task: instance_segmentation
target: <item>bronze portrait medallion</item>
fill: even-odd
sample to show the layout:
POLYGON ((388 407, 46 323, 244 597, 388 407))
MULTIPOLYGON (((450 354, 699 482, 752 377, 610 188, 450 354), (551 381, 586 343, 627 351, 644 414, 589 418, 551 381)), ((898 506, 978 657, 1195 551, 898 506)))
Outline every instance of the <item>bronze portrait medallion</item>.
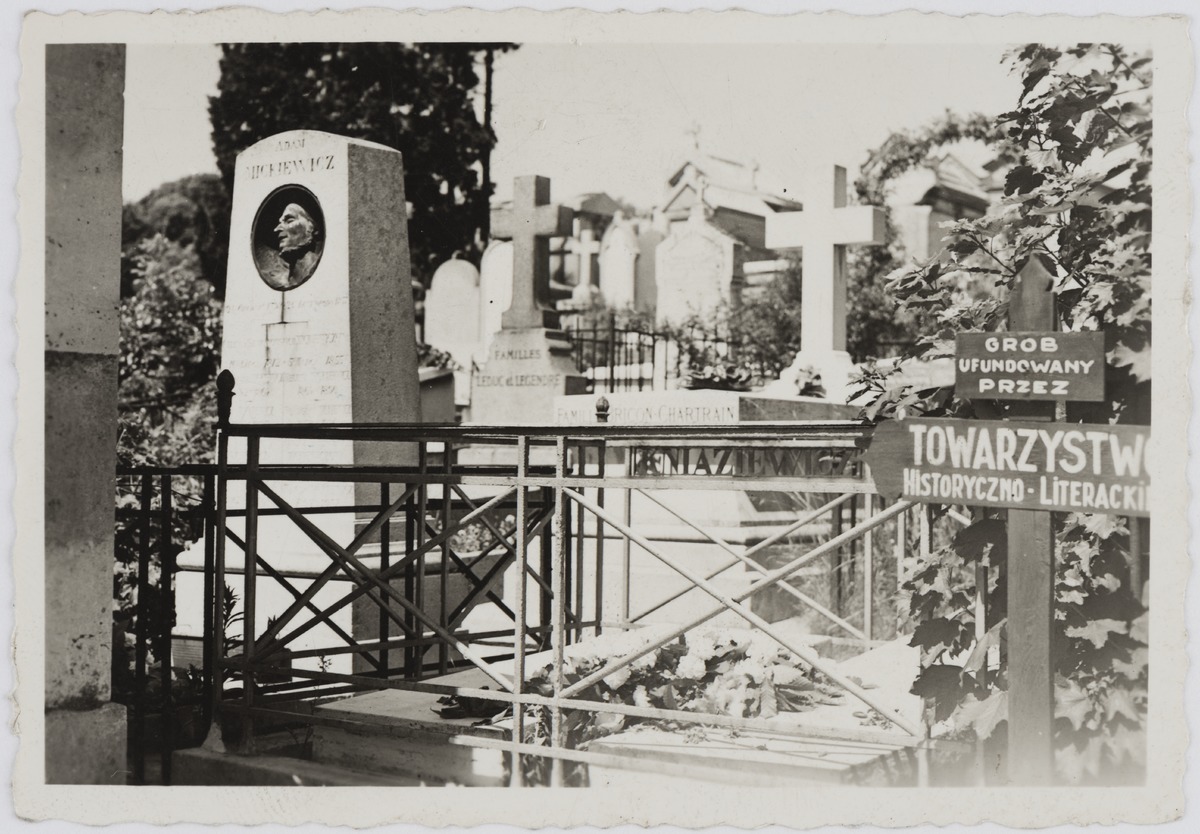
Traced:
POLYGON ((286 291, 298 287, 311 277, 320 263, 325 241, 325 219, 319 202, 311 190, 295 184, 280 187, 271 192, 260 205, 252 225, 251 242, 253 259, 259 275, 268 286, 280 291, 286 291))

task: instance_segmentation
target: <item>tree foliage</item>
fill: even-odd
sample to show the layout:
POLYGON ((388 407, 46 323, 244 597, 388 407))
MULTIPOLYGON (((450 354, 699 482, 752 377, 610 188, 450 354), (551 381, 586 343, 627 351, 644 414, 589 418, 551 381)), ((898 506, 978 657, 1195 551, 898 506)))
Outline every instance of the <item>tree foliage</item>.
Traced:
MULTIPOLYGON (((1072 405, 1065 417, 1072 422, 1149 422, 1151 151, 1151 59, 1109 44, 1087 44, 1061 49, 1031 43, 1005 56, 1023 83, 1017 106, 997 119, 997 148, 1011 161, 1002 199, 981 218, 950 223, 945 254, 926 263, 900 268, 888 278, 887 287, 904 309, 922 311, 938 324, 917 341, 914 355, 950 355, 957 332, 1001 330, 1006 324, 1008 290, 1031 258, 1040 258, 1055 269, 1058 319, 1069 330, 1103 330, 1106 338, 1106 402, 1072 405)), ((1111 515, 1055 514, 1055 612, 1056 736, 1059 777, 1071 782, 1111 780, 1144 762, 1147 666, 1141 589, 1131 587, 1131 536, 1125 520, 1111 515)), ((935 719, 947 719, 953 729, 987 736, 1003 718, 1006 677, 1004 622, 1007 615, 1005 527, 986 512, 977 512, 973 524, 918 567, 905 587, 910 615, 918 624, 913 644, 922 647, 922 673, 914 689, 931 700, 935 719), (976 562, 988 563, 988 637, 976 644, 973 606, 976 562), (1000 649, 1001 664, 989 671, 986 657, 991 649, 1000 649)), ((953 388, 917 392, 880 374, 865 381, 877 395, 866 416, 882 420, 910 413, 966 418, 1002 416, 1001 404, 956 398, 953 388)))
POLYGON ((120 307, 120 346, 118 396, 119 422, 118 459, 124 464, 165 466, 206 462, 212 460, 215 413, 215 380, 218 364, 220 305, 211 284, 202 276, 199 257, 191 246, 183 246, 158 234, 138 242, 132 255, 132 291, 120 307))
POLYGON ((885 244, 878 246, 851 247, 847 261, 847 350, 856 362, 892 356, 933 325, 935 321, 924 310, 901 307, 885 287, 886 276, 907 263, 907 254, 893 219, 889 203, 889 187, 900 176, 929 162, 939 149, 966 141, 980 141, 991 145, 1000 160, 1010 156, 1002 130, 993 118, 978 114, 963 116, 948 111, 919 129, 897 131, 867 159, 855 184, 855 197, 860 204, 881 206, 885 213, 885 244))
POLYGON ((163 184, 138 201, 124 205, 122 221, 122 298, 129 297, 133 290, 137 254, 142 241, 158 234, 184 248, 191 247, 197 259, 200 274, 211 284, 220 299, 224 296, 227 264, 230 215, 229 193, 221 179, 214 174, 197 174, 163 184))
POLYGON ((476 71, 476 56, 486 48, 501 50, 513 47, 507 44, 289 43, 285 44, 243 43, 223 45, 218 95, 209 98, 214 148, 222 178, 231 189, 236 153, 271 134, 294 129, 321 130, 381 143, 403 152, 406 197, 412 206, 409 234, 414 275, 427 284, 436 266, 456 252, 473 250, 487 217, 489 184, 481 182, 480 164, 495 142, 494 134, 477 119, 473 97, 481 79, 476 71))

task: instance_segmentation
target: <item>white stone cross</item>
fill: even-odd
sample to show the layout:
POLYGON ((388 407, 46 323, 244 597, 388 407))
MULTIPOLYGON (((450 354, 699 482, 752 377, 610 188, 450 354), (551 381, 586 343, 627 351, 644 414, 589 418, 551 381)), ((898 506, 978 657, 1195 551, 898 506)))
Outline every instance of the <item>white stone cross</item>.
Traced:
POLYGON ((586 228, 581 231, 579 239, 572 239, 568 244, 568 250, 578 256, 579 262, 578 285, 583 286, 594 286, 597 282, 593 276, 593 257, 600 253, 601 243, 595 237, 592 228, 586 228))
POLYGON ((876 245, 884 243, 885 217, 883 208, 872 206, 848 206, 847 171, 841 166, 831 166, 817 174, 815 186, 805 195, 803 211, 769 215, 766 219, 765 244, 768 249, 803 249, 801 332, 801 351, 805 353, 844 351, 846 347, 846 246, 855 244, 876 245))
POLYGON ((568 207, 550 203, 550 179, 538 176, 521 176, 514 179, 514 192, 511 208, 491 211, 491 236, 496 239, 513 241, 513 289, 511 306, 502 314, 502 327, 507 330, 540 327, 557 328, 558 324, 550 296, 549 245, 550 237, 564 237, 570 234, 574 212, 568 207))

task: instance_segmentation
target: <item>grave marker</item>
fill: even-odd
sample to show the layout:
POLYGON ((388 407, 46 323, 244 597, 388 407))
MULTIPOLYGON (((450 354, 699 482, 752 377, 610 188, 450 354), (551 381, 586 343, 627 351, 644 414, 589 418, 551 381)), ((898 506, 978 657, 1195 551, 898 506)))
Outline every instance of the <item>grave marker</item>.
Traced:
POLYGON ((793 378, 800 369, 814 367, 821 375, 824 387, 831 398, 842 399, 853 367, 846 349, 846 246, 851 245, 879 245, 885 242, 885 213, 879 206, 848 206, 847 171, 841 165, 820 170, 814 187, 809 189, 802 211, 769 215, 766 219, 765 242, 767 248, 779 250, 800 249, 803 257, 801 327, 801 348, 790 371, 793 378))
POLYGON ((492 213, 492 232, 498 237, 511 239, 512 259, 511 303, 501 316, 501 329, 492 337, 484 365, 473 377, 471 422, 493 424, 511 424, 549 421, 555 396, 582 392, 587 384, 572 362, 570 344, 558 327, 558 315, 551 307, 549 279, 549 237, 569 235, 573 212, 567 207, 549 204, 550 182, 544 177, 528 176, 515 179, 513 208, 492 213))
POLYGON ((685 222, 675 224, 668 235, 658 246, 655 254, 657 290, 656 315, 659 322, 680 322, 690 315, 714 310, 722 301, 733 302, 740 288, 737 241, 708 222, 702 202, 698 201, 685 222))
POLYGON ((482 333, 481 274, 470 262, 455 258, 441 265, 434 274, 425 305, 425 341, 432 346, 450 353, 460 368, 454 372, 455 384, 455 400, 458 405, 468 405, 470 401, 470 381, 472 364, 477 353, 486 347, 482 333))
POLYGON ((596 240, 592 228, 586 228, 581 231, 579 239, 573 239, 568 242, 567 249, 578 257, 577 287, 597 288, 599 284, 596 267, 597 266, 596 257, 601 251, 601 242, 596 240))
MULTIPOLYGON (((882 424, 875 431, 866 457, 880 493, 925 502, 1008 507, 1008 775, 1011 783, 1048 786, 1054 781, 1054 700, 1052 642, 1054 591, 1054 556, 1051 511, 1105 512, 1125 516, 1149 516, 1149 479, 1145 457, 1151 433, 1147 427, 1121 425, 1053 424, 1055 405, 1022 398, 1010 404, 1008 414, 1024 421, 910 420, 882 424)), ((1024 338, 1036 341, 1029 351, 1070 335, 1055 332, 1053 277, 1034 257, 1016 279, 1009 298, 1009 326, 1018 351, 1024 338)), ((1084 371, 1085 390, 1091 380, 1100 371, 1084 371)))
MULTIPOLYGON (((221 365, 237 378, 231 421, 254 423, 415 423, 422 419, 401 153, 385 146, 321 132, 301 130, 272 135, 239 153, 235 165, 221 365)), ((265 438, 259 447, 262 459, 299 464, 404 466, 417 460, 412 444, 305 441, 265 438)), ((328 567, 329 560, 291 520, 279 516, 259 518, 257 552, 277 569, 316 573, 328 567)), ((275 483, 281 497, 296 507, 369 505, 379 501, 379 485, 311 481, 275 483)), ((261 635, 269 616, 283 612, 294 599, 274 582, 263 582, 254 605, 245 602, 261 635)), ((349 512, 321 515, 320 528, 337 542, 348 543, 363 522, 349 512)), ((179 599, 203 599, 197 587, 204 575, 191 570, 180 573, 179 599)), ((227 581, 242 595, 243 556, 229 547, 227 581)), ((314 648, 335 636, 322 625, 297 639, 296 649, 314 648)), ((202 612, 180 608, 180 631, 196 633, 202 628, 202 612)), ((334 615, 334 623, 349 632, 353 613, 368 603, 362 600, 334 615)), ((202 546, 181 554, 180 563, 194 568, 203 564, 202 546)), ((340 592, 327 586, 314 597, 315 605, 328 605, 340 592)), ((232 509, 243 507, 244 495, 233 490, 228 500, 232 509)), ((350 671, 349 656, 333 659, 336 671, 350 671)), ((245 444, 231 444, 231 459, 237 461, 245 444)), ((360 553, 368 560, 379 545, 367 544, 360 553)))
POLYGON ((493 241, 485 250, 481 260, 480 277, 481 322, 480 349, 475 356, 480 363, 486 359, 487 348, 495 334, 500 331, 502 316, 512 303, 514 254, 512 242, 507 241, 493 241))
MULTIPOLYGON (((400 153, 384 146, 315 131, 293 131, 266 138, 243 151, 236 160, 222 363, 238 380, 232 418, 234 422, 416 422, 420 414, 402 163, 400 153)), ((355 452, 355 463, 364 455, 376 454, 365 447, 355 452)))
POLYGON ((631 223, 619 212, 602 239, 600 254, 600 287, 602 296, 614 308, 631 307, 635 304, 636 266, 638 255, 638 244, 636 232, 631 223))
POLYGON ((558 324, 550 295, 549 242, 551 237, 564 237, 571 234, 573 211, 568 207, 549 203, 550 181, 545 177, 525 176, 516 178, 512 208, 492 212, 491 229, 494 238, 513 241, 513 267, 512 304, 502 315, 502 328, 508 330, 539 327, 556 328, 558 324))

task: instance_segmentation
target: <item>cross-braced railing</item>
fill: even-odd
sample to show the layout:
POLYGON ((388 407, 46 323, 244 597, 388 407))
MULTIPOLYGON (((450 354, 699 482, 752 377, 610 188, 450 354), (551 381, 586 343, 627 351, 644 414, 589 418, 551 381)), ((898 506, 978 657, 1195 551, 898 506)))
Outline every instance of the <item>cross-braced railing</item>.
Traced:
MULTIPOLYGON (((215 699, 227 715, 239 715, 243 740, 252 741, 256 722, 300 716, 299 702, 368 689, 416 690, 494 702, 513 711, 508 738, 469 734, 461 743, 507 751, 515 784, 521 783, 523 755, 550 760, 551 783, 563 783, 563 762, 613 764, 613 755, 569 748, 563 727, 565 711, 617 714, 635 718, 751 729, 769 726, 757 719, 584 698, 590 687, 721 615, 734 614, 893 725, 888 742, 921 745, 925 730, 750 605, 750 600, 770 588, 868 646, 872 638, 873 535, 883 527, 898 533, 913 506, 905 501, 881 508, 858 453, 869 427, 840 423, 753 423, 730 427, 477 427, 414 425, 226 425, 220 436, 216 511, 215 588, 242 569, 244 634, 217 664, 227 683, 215 687, 215 699), (691 518, 665 498, 676 490, 774 491, 814 497, 800 513, 752 542, 731 542, 704 519, 691 518), (635 628, 660 616, 664 607, 690 593, 689 611, 632 650, 579 679, 569 680, 563 655, 570 644, 613 628, 635 628), (798 574, 824 557, 858 551, 866 604, 857 623, 794 585, 798 574), (699 571, 630 518, 633 504, 659 509, 727 559, 715 570, 699 571), (682 583, 639 611, 629 610, 632 551, 666 568, 682 583), (549 653, 550 694, 526 685, 533 653, 549 653), (525 724, 533 707, 549 713, 549 745, 529 743, 525 724), (280 524, 297 532, 309 567, 298 570, 284 545, 280 524), (488 688, 453 684, 439 679, 466 666, 486 675, 488 688), (756 557, 776 544, 799 541, 805 544, 777 567, 756 557), (320 509, 304 505, 315 485, 353 497, 320 509), (283 589, 285 603, 262 611, 262 591, 272 585, 283 589), (745 574, 739 591, 718 584, 719 575, 736 568, 745 574), (319 446, 326 463, 295 462, 319 446), (616 585, 617 599, 605 599, 605 588, 616 585), (342 465, 327 450, 344 449, 342 465), (706 607, 694 604, 698 594, 712 600, 706 607), (231 442, 245 451, 231 456, 231 442)), ((771 732, 812 736, 813 731, 770 726, 771 732)), ((864 729, 854 737, 884 737, 864 729)))

